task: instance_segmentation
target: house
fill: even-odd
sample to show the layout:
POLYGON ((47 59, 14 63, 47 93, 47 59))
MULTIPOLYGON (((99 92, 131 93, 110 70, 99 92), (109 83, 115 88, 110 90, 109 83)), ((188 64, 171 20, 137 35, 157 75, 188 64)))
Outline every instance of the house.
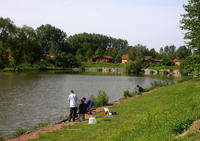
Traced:
POLYGON ((110 56, 99 56, 97 57, 92 57, 88 58, 88 62, 105 62, 109 63, 113 62, 114 58, 110 56))
POLYGON ((180 66, 181 62, 181 59, 180 61, 178 57, 175 57, 171 59, 172 61, 172 63, 173 61, 176 66, 180 66))
POLYGON ((55 57, 54 55, 47 54, 43 54, 43 58, 47 59, 51 59, 55 57))
POLYGON ((151 56, 146 56, 144 59, 150 63, 160 63, 162 60, 155 59, 151 56))
POLYGON ((122 63, 124 64, 128 62, 128 54, 124 54, 123 56, 122 54, 122 63))

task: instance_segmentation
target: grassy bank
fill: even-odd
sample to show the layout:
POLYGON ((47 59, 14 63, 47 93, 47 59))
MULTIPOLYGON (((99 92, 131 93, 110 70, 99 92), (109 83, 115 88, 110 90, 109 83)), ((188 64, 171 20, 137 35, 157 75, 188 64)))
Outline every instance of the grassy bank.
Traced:
MULTIPOLYGON (((39 62, 35 64, 34 63, 31 67, 31 65, 27 63, 24 63, 18 66, 17 67, 16 71, 27 71, 44 70, 68 70, 72 68, 57 67, 49 63, 45 62, 39 62)), ((119 64, 109 63, 104 63, 88 62, 82 62, 80 67, 83 68, 101 68, 105 67, 110 68, 123 68, 124 66, 124 64, 118 63, 119 64)), ((5 72, 9 71, 13 71, 15 69, 11 67, 7 67, 3 69, 0 69, 0 71, 5 72)))
POLYGON ((81 67, 88 68, 100 68, 104 67, 111 68, 123 68, 124 66, 124 64, 118 63, 117 64, 113 63, 105 63, 101 62, 103 63, 89 62, 82 62, 81 65, 81 67))
MULTIPOLYGON (((112 141, 113 140, 117 141, 126 140, 144 141, 169 140, 177 140, 175 137, 177 134, 183 132, 184 129, 189 127, 192 121, 200 118, 200 81, 194 81, 194 80, 179 84, 169 85, 154 92, 148 95, 143 95, 134 99, 129 99, 125 101, 122 101, 120 105, 115 106, 111 108, 111 111, 116 111, 119 113, 113 118, 103 118, 98 116, 104 114, 102 113, 95 114, 98 122, 96 125, 88 125, 87 121, 77 124, 73 126, 63 127, 62 129, 48 133, 41 134, 38 139, 33 139, 30 141, 62 141, 91 140, 95 140, 99 141, 104 140, 112 141)), ((187 137, 187 140, 194 140, 194 136, 192 137, 187 137)), ((195 135, 197 139, 200 135, 195 135)))
POLYGON ((164 66, 160 65, 162 66, 154 66, 148 67, 148 69, 159 70, 165 69, 174 70, 178 70, 179 68, 179 66, 164 66))

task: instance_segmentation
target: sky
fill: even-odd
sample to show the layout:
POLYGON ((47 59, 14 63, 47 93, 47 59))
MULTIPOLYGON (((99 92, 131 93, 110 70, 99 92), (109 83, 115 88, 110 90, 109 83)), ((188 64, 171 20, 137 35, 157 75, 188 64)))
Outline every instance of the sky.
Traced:
POLYGON ((35 29, 43 24, 50 24, 66 32, 68 36, 84 32, 91 33, 97 33, 127 40, 131 46, 138 44, 145 45, 148 49, 155 48, 158 52, 160 48, 169 45, 174 45, 178 47, 184 45, 183 33, 185 32, 180 29, 181 14, 184 14, 183 4, 187 4, 187 0, 0 0, 0 17, 6 18, 10 18, 17 26, 21 26, 25 25, 33 27, 35 29))

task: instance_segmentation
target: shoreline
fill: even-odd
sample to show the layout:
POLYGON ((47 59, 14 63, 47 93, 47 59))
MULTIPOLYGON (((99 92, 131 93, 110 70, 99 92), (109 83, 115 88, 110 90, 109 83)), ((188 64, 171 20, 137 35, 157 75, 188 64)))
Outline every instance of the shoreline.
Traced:
MULTIPOLYGON (((37 138, 40 133, 44 133, 50 131, 58 130, 63 126, 70 126, 68 125, 72 126, 72 125, 80 123, 81 122, 65 122, 67 123, 55 124, 46 126, 33 131, 28 132, 20 136, 12 138, 5 139, 5 141, 28 141, 26 140, 37 138)), ((125 101, 129 99, 134 99, 140 96, 141 95, 137 95, 127 98, 122 98, 111 103, 105 106, 100 107, 97 107, 93 113, 92 114, 92 115, 96 115, 95 114, 100 112, 104 110, 104 107, 110 108, 111 107, 117 105, 119 105, 121 101, 125 101)), ((158 87, 143 93, 142 95, 150 94, 151 93, 163 87, 158 87)), ((90 116, 91 115, 86 115, 86 120, 88 120, 90 116)))

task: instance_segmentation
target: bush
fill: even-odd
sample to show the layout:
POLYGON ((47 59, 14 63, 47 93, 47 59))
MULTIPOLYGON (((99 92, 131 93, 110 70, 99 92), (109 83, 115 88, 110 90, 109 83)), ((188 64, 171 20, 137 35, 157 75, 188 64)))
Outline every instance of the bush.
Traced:
POLYGON ((0 69, 3 69, 4 67, 3 61, 0 59, 0 69))
POLYGON ((129 60, 125 67, 126 73, 131 74, 131 73, 138 74, 140 73, 143 67, 141 66, 143 66, 143 62, 141 61, 136 60, 134 61, 129 60))
POLYGON ((151 83, 151 87, 149 88, 147 88, 143 91, 149 91, 153 89, 157 88, 171 84, 175 83, 172 81, 173 82, 163 81, 154 81, 152 82, 151 83))
POLYGON ((181 134, 182 133, 190 127, 193 122, 193 120, 187 119, 189 120, 185 120, 183 121, 177 120, 174 124, 174 126, 173 131, 177 134, 181 134))
POLYGON ((55 62, 55 65, 59 67, 66 67, 64 68, 69 67, 76 67, 80 66, 80 64, 74 55, 71 54, 61 53, 55 57, 53 62, 55 62))
POLYGON ((175 65, 174 62, 172 62, 170 58, 164 58, 162 62, 162 65, 168 66, 172 66, 175 65))
POLYGON ((133 91, 132 93, 127 90, 125 90, 123 94, 124 98, 131 97, 132 97, 137 94, 137 91, 133 91))
POLYGON ((0 135, 0 141, 4 141, 6 139, 4 137, 0 135))
POLYGON ((127 90, 125 90, 123 94, 124 98, 131 97, 131 95, 129 91, 127 90))
POLYGON ((190 56, 185 59, 181 64, 180 67, 180 71, 182 75, 186 76, 190 74, 198 76, 200 75, 200 55, 193 55, 195 56, 190 56))
POLYGON ((99 107, 107 105, 109 101, 109 99, 106 93, 104 93, 106 92, 101 90, 98 92, 98 96, 96 97, 95 98, 92 94, 90 97, 90 101, 91 99, 94 103, 94 107, 99 107))
POLYGON ((17 137, 22 135, 26 133, 27 131, 27 130, 22 128, 18 128, 14 134, 11 136, 16 137, 17 137))

